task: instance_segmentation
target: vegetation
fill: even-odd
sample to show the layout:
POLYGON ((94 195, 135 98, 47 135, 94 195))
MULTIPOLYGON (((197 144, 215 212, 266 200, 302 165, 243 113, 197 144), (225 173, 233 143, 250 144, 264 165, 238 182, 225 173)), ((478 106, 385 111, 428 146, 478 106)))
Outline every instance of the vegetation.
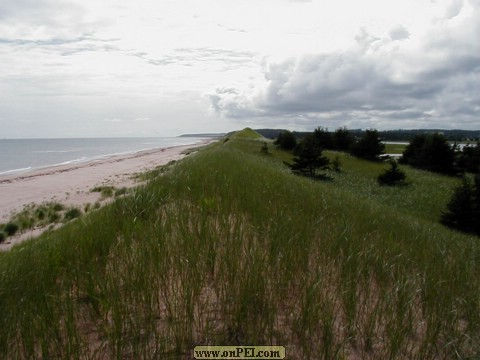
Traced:
POLYGON ((113 196, 115 191, 115 187, 113 186, 104 185, 100 186, 96 186, 89 191, 93 192, 97 192, 101 194, 102 199, 104 199, 109 198, 113 196))
POLYGON ((314 138, 317 145, 318 146, 322 149, 334 149, 334 145, 333 138, 332 134, 327 129, 320 127, 319 127, 314 130, 313 135, 314 138))
POLYGON ((296 147, 297 143, 296 137, 294 136, 292 132, 285 130, 279 134, 277 139, 275 140, 274 144, 276 145, 280 148, 284 150, 292 150, 296 147))
POLYGON ((332 134, 333 140, 334 150, 349 152, 352 148, 355 143, 355 139, 354 137, 349 130, 345 127, 341 128, 339 128, 335 131, 333 135, 332 134))
POLYGON ((260 151, 263 155, 270 155, 269 146, 268 148, 268 143, 264 141, 261 146, 260 151))
POLYGON ((344 153, 324 151, 323 156, 340 158, 342 172, 331 171, 332 182, 321 182, 293 175, 282 163, 293 154, 275 148, 270 156, 263 156, 259 150, 259 139, 233 137, 227 142, 219 142, 183 160, 170 169, 108 205, 37 239, 0 254, 0 358, 143 359, 181 359, 189 357, 195 345, 273 344, 286 346, 288 359, 337 359, 357 358, 380 359, 462 359, 478 357, 480 340, 480 249, 478 238, 451 231, 438 223, 439 210, 445 206, 460 180, 404 166, 412 185, 398 188, 378 186, 376 176, 386 165, 356 158, 344 153))
MULTIPOLYGON (((381 138, 387 141, 409 141, 419 134, 424 134, 437 132, 442 134, 450 141, 455 142, 476 141, 480 141, 480 130, 473 131, 465 130, 418 129, 413 129, 411 130, 392 130, 380 131, 379 134, 381 138)), ((257 132, 268 138, 275 139, 282 130, 283 129, 256 129, 257 132)), ((348 133, 361 136, 363 131, 356 129, 354 130, 349 130, 348 133)), ((304 134, 299 132, 294 132, 294 134, 299 134, 300 138, 304 134)))
POLYGON ((441 221, 443 224, 462 231, 480 236, 480 177, 478 174, 475 178, 473 183, 469 178, 465 177, 464 176, 462 185, 456 188, 451 200, 450 201, 447 206, 447 211, 442 214, 441 221))
POLYGON ((403 171, 399 169, 397 161, 393 160, 390 160, 389 163, 390 164, 390 168, 386 170, 385 171, 385 172, 378 176, 378 182, 382 185, 394 186, 397 185, 404 184, 406 176, 404 172, 403 171))
POLYGON ((27 205, 19 212, 12 215, 10 221, 6 224, 0 225, 0 230, 3 234, 1 242, 5 241, 7 237, 16 235, 23 232, 37 228, 44 228, 49 226, 53 226, 62 222, 71 220, 81 215, 81 211, 75 208, 65 209, 64 205, 57 202, 45 202, 41 204, 31 204, 27 205))
POLYGON ((388 143, 386 144, 385 145, 385 153, 390 154, 396 154, 401 155, 405 150, 407 146, 408 145, 406 145, 402 143, 388 143))
POLYGON ((414 137, 403 153, 401 160, 402 163, 425 170, 451 175, 455 174, 455 152, 452 146, 450 146, 447 140, 443 135, 436 133, 432 134, 421 134, 414 137))
POLYGON ((7 236, 11 236, 15 235, 15 233, 19 230, 19 226, 15 223, 13 222, 9 222, 4 226, 3 230, 7 236))
POLYGON ((263 137, 262 135, 255 131, 250 128, 246 128, 240 131, 237 131, 232 134, 230 134, 230 138, 237 139, 262 139, 263 137))
POLYGON ((290 166, 293 171, 313 178, 317 177, 317 171, 327 168, 330 160, 322 155, 322 148, 319 144, 318 139, 315 134, 305 137, 297 146, 294 151, 295 156, 293 160, 293 164, 290 166))
POLYGON ((82 214, 81 210, 77 208, 73 207, 72 207, 65 212, 64 217, 65 221, 69 221, 77 218, 81 216, 82 214))
POLYGON ((385 146, 381 141, 377 130, 367 130, 359 141, 353 146, 352 150, 352 154, 360 158, 372 161, 379 160, 380 155, 384 154, 385 146))
POLYGON ((468 172, 476 174, 480 174, 480 142, 477 142, 476 146, 469 145, 464 147, 462 151, 458 155, 457 164, 458 168, 465 172, 468 172))

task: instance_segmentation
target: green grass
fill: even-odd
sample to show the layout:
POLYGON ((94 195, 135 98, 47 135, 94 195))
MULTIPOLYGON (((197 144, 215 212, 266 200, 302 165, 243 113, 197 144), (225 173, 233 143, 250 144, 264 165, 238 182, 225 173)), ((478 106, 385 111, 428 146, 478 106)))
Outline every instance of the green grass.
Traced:
POLYGON ((440 218, 441 212, 446 209, 446 205, 450 199, 454 188, 460 184, 461 180, 457 178, 444 176, 400 165, 400 169, 406 173, 407 186, 387 187, 378 185, 377 177, 389 167, 387 162, 370 162, 356 158, 344 153, 326 152, 327 156, 332 159, 337 155, 342 165, 342 172, 329 171, 328 175, 334 180, 326 185, 336 188, 340 188, 346 192, 351 193, 365 201, 372 201, 376 204, 388 205, 388 211, 394 215, 426 219, 436 223, 440 218))
POLYGON ((13 213, 8 224, 1 224, 0 225, 0 230, 4 231, 4 241, 7 236, 11 236, 18 232, 20 233, 32 229, 39 227, 44 227, 58 223, 59 223, 62 218, 65 209, 62 204, 55 202, 46 202, 39 204, 27 204, 22 210, 17 213, 13 213), (13 234, 9 231, 5 231, 5 229, 9 224, 16 226, 16 230, 13 234))
POLYGON ((388 154, 402 154, 405 149, 406 149, 407 145, 403 144, 391 143, 387 144, 385 144, 385 153, 388 154))
POLYGON ((90 192, 97 192, 101 194, 101 198, 104 199, 106 199, 114 196, 115 191, 115 187, 113 186, 103 185, 101 186, 97 186, 91 189, 90 192))
POLYGON ((250 128, 245 128, 245 129, 232 133, 229 137, 233 139, 248 139, 246 140, 253 139, 261 139, 265 138, 262 135, 255 131, 250 128))
POLYGON ((478 238, 462 235, 439 225, 435 215, 420 213, 443 207, 442 188, 450 191, 456 180, 406 169, 412 183, 407 187, 390 190, 376 185, 376 177, 386 165, 361 161, 343 154, 329 153, 340 157, 343 172, 331 173, 332 181, 315 181, 293 175, 283 163, 290 155, 270 147, 272 156, 261 155, 261 141, 244 138, 232 139, 227 142, 219 142, 179 162, 172 168, 110 204, 34 241, 28 242, 0 255, 0 358, 145 359, 182 359, 190 356, 195 345, 285 345, 288 359, 347 359, 353 357, 375 359, 459 359, 478 356, 480 321, 480 247, 478 238), (420 204, 413 200, 428 189, 428 204, 420 204))

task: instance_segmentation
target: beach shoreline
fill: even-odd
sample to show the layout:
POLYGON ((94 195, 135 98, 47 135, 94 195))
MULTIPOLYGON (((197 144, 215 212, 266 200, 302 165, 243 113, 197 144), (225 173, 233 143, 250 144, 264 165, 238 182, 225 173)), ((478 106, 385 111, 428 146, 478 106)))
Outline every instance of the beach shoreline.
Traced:
POLYGON ((40 204, 46 202, 55 201, 66 206, 81 207, 99 201, 101 194, 90 191, 95 187, 102 186, 112 186, 116 188, 130 188, 139 184, 133 178, 133 175, 155 169, 157 167, 183 158, 187 150, 201 147, 217 140, 206 139, 200 143, 147 150, 133 153, 108 157, 87 162, 49 167, 22 174, 4 176, 0 177, 0 223, 6 223, 13 214, 17 213, 30 204, 40 204))

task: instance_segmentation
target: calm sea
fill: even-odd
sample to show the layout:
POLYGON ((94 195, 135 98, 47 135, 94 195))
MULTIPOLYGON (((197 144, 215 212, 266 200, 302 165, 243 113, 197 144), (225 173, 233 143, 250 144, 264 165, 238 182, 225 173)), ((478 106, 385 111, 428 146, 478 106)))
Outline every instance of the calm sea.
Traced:
POLYGON ((40 168, 88 161, 117 155, 133 153, 140 151, 145 150, 198 143, 202 140, 201 138, 189 137, 176 137, 174 138, 115 138, 51 139, 0 139, 0 176, 11 175, 28 172, 40 168))

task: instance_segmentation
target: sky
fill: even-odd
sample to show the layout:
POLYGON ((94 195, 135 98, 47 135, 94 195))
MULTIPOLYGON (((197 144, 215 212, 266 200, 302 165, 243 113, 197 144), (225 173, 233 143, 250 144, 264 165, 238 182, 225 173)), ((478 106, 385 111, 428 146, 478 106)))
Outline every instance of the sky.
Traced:
POLYGON ((281 128, 308 132, 320 126, 332 130, 340 127, 384 130, 430 128, 480 130, 480 0, 163 0, 0 0, 0 138, 174 136, 186 133, 224 132, 245 128, 281 128))

